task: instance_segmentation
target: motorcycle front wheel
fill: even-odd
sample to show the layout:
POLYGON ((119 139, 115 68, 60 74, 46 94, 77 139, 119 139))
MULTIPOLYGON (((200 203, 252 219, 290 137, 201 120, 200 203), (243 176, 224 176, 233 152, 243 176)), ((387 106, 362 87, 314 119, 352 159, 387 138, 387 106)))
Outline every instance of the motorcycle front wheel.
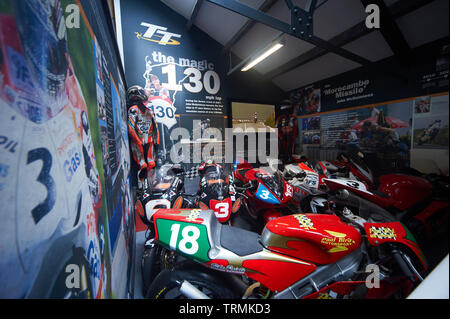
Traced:
POLYGON ((227 287, 223 280, 208 273, 192 269, 174 270, 165 269, 158 274, 148 290, 146 296, 147 299, 188 299, 185 295, 181 293, 180 288, 182 282, 187 281, 194 286, 211 299, 234 299, 238 297, 231 289, 227 287))

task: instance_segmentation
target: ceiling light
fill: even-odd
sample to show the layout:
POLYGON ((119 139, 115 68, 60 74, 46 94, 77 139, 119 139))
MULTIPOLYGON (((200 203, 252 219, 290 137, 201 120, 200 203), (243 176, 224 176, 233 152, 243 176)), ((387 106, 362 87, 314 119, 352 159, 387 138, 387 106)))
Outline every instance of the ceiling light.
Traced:
POLYGON ((274 44, 264 52, 254 59, 240 70, 243 72, 244 72, 250 69, 265 59, 269 56, 274 53, 282 47, 283 47, 283 44, 279 42, 274 44))

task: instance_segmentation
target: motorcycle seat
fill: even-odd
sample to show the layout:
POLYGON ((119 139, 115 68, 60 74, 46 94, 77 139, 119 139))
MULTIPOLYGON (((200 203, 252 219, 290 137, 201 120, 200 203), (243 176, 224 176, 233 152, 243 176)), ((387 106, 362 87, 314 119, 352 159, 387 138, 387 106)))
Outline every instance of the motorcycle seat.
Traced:
POLYGON ((239 256, 244 256, 248 255, 262 251, 263 247, 259 242, 259 234, 245 230, 240 228, 224 225, 221 228, 220 239, 220 243, 222 247, 234 253, 239 256))

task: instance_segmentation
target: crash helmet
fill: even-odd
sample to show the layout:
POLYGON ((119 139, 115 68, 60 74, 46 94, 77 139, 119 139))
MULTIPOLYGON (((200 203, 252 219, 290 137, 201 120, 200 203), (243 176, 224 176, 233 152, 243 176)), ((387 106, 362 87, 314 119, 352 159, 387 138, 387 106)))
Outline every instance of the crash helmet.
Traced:
POLYGON ((138 85, 135 85, 130 87, 127 91, 127 101, 128 105, 134 105, 138 103, 142 103, 148 100, 148 96, 145 89, 138 85))

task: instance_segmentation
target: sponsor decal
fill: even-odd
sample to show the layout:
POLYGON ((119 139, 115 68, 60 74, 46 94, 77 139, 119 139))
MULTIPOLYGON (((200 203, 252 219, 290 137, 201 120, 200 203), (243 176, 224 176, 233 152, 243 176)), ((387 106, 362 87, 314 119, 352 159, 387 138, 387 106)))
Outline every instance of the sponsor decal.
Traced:
POLYGON ((245 268, 240 267, 236 267, 232 265, 229 265, 225 266, 215 263, 210 264, 211 268, 226 272, 232 273, 236 273, 241 274, 245 273, 245 268))
POLYGON ((299 221, 299 226, 306 229, 315 229, 313 224, 312 220, 305 215, 301 214, 293 215, 293 217, 299 221))
POLYGON ((350 238, 346 238, 346 234, 325 230, 328 233, 334 237, 328 238, 322 238, 321 243, 326 245, 333 246, 328 252, 333 253, 344 251, 348 250, 348 247, 353 245, 356 244, 355 240, 354 240, 350 238))
POLYGON ((369 231, 369 235, 371 238, 386 239, 393 239, 395 240, 397 235, 396 234, 394 230, 394 229, 386 227, 376 227, 372 226, 369 231))
POLYGON ((186 218, 187 221, 192 221, 196 220, 199 216, 201 211, 200 209, 195 209, 191 210, 190 214, 186 218))

